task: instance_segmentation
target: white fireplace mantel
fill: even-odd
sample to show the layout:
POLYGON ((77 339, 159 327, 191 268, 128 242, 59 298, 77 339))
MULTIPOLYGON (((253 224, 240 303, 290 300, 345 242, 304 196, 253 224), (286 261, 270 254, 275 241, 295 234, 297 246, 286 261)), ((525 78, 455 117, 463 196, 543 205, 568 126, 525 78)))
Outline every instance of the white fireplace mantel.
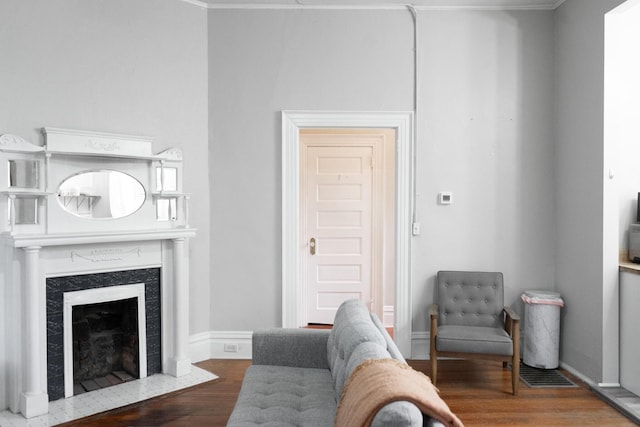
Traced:
POLYGON ((195 229, 158 232, 153 231, 133 233, 85 234, 72 234, 9 239, 17 251, 15 259, 19 265, 15 277, 20 277, 20 287, 9 299, 16 303, 14 307, 6 307, 10 313, 22 312, 18 317, 24 321, 19 323, 12 341, 23 344, 15 346, 13 363, 21 366, 10 383, 16 385, 10 404, 10 409, 21 413, 27 418, 48 413, 46 346, 47 331, 45 302, 46 298, 46 277, 63 274, 68 275, 156 266, 162 268, 163 372, 178 377, 190 372, 191 361, 188 355, 188 256, 185 249, 186 239, 195 235, 195 229), (137 253, 133 259, 117 255, 131 253, 134 249, 137 253), (79 257, 84 254, 92 255, 79 257))
POLYGON ((57 234, 4 236, 14 248, 23 248, 33 246, 37 246, 41 247, 107 243, 151 241, 166 240, 195 237, 196 229, 190 228, 179 228, 177 229, 163 229, 141 230, 114 232, 92 233, 61 233, 57 234))
MULTIPOLYGON (((0 137, 0 299, 0 325, 0 383, 7 385, 0 390, 0 410, 7 408, 28 418, 48 413, 49 402, 47 380, 47 327, 46 278, 147 268, 160 268, 162 372, 175 376, 187 375, 192 368, 188 353, 189 315, 189 259, 188 242, 197 232, 188 225, 188 195, 183 192, 181 151, 174 148, 152 155, 150 138, 50 128, 43 131, 46 139, 46 147, 36 146, 17 136, 5 135, 0 137), (63 200, 86 196, 83 189, 63 190, 62 184, 72 177, 96 170, 121 172, 138 182, 144 193, 140 206, 129 214, 108 219, 83 216, 86 212, 70 211, 63 200)), ((105 203, 123 188, 103 188, 102 196, 88 195, 105 203)))

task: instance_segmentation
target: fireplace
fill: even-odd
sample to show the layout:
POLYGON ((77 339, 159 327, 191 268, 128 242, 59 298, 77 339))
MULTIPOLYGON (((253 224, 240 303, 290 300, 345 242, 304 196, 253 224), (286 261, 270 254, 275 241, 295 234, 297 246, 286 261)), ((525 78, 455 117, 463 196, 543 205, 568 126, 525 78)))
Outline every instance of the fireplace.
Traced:
POLYGON ((63 397, 70 397, 85 389, 93 387, 92 381, 101 386, 107 381, 115 381, 119 377, 114 378, 105 371, 109 359, 114 359, 113 370, 126 372, 136 378, 142 378, 162 371, 161 344, 161 315, 160 268, 152 268, 100 273, 55 277, 46 279, 47 319, 47 380, 49 400, 53 401, 63 397), (121 319, 116 326, 117 317, 128 317, 127 325, 123 325, 121 319), (137 359, 135 368, 131 366, 132 351, 137 359), (105 354, 110 348, 116 353, 111 355, 105 354), (126 313, 122 313, 125 306, 131 306, 126 313), (93 337, 89 336, 93 327, 93 337), (136 345, 132 349, 132 340, 136 345))
POLYGON ((145 341, 144 347, 138 346, 139 378, 162 372, 179 378, 192 370, 188 352, 188 256, 183 235, 190 235, 192 230, 178 231, 153 231, 142 233, 91 235, 92 243, 86 243, 86 235, 64 235, 53 239, 33 236, 15 241, 21 274, 21 291, 5 302, 7 318, 20 319, 9 338, 12 344, 5 347, 15 369, 7 371, 9 408, 14 412, 20 412, 28 418, 48 412, 48 403, 73 395, 73 307, 78 306, 132 299, 136 300, 138 343, 145 341), (42 390, 38 393, 27 392, 31 389, 42 390), (33 243, 36 239, 41 243, 37 246, 33 243))
MULTIPOLYGON (((73 395, 73 346, 88 346, 73 337, 74 306, 108 304, 89 313, 98 323, 112 317, 112 302, 134 299, 134 308, 127 308, 115 317, 126 317, 136 312, 135 326, 116 327, 109 338, 93 339, 104 341, 93 350, 99 354, 112 347, 119 347, 121 339, 138 345, 128 353, 98 357, 128 359, 140 382, 158 371, 179 378, 192 372, 188 351, 189 325, 189 239, 195 236, 195 230, 189 227, 189 194, 183 191, 182 154, 179 148, 170 148, 154 155, 149 137, 43 127, 45 146, 31 143, 16 135, 0 135, 0 178, 0 202, 0 293, 3 297, 0 322, 9 325, 0 329, 0 388, 0 407, 30 418, 49 413, 49 402, 73 395), (137 329, 137 334, 125 335, 124 330, 137 329)), ((78 319, 76 326, 79 334, 87 322, 78 319)))

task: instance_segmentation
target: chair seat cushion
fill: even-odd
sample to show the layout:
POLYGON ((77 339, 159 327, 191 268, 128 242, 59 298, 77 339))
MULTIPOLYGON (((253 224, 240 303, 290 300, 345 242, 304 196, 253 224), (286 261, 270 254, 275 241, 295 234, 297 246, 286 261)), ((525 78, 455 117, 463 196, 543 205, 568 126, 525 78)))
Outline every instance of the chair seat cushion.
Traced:
POLYGON ((498 328, 471 326, 449 325, 438 326, 438 334, 436 340, 436 347, 438 351, 489 354, 509 356, 513 355, 513 346, 511 338, 504 329, 498 328))

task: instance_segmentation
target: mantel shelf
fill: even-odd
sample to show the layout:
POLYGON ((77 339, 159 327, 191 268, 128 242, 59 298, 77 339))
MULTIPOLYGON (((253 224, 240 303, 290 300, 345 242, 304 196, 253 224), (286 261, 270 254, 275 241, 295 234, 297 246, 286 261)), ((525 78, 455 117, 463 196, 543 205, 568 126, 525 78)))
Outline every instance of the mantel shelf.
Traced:
POLYGON ((22 189, 15 188, 17 189, 11 189, 0 191, 0 194, 22 196, 30 196, 43 197, 55 194, 54 193, 48 192, 44 192, 37 189, 28 189, 20 188, 22 189))
POLYGON ((143 161, 156 161, 181 162, 180 158, 172 157, 165 153, 161 153, 153 155, 143 155, 119 154, 104 152, 96 153, 80 152, 49 150, 45 150, 45 154, 55 156, 76 157, 99 158, 117 158, 126 160, 143 161))
POLYGON ((81 157, 113 158, 119 158, 124 159, 146 161, 160 160, 162 159, 155 156, 133 155, 122 155, 107 153, 82 153, 67 151, 61 151, 47 150, 44 152, 48 155, 58 156, 81 157))
POLYGON ((192 194, 190 193, 186 193, 171 191, 163 191, 159 192, 153 192, 152 195, 154 197, 160 197, 158 198, 167 197, 188 197, 192 194))
POLYGON ((14 235, 7 233, 2 233, 2 238, 10 241, 10 245, 16 248, 23 248, 33 246, 41 247, 52 246, 63 246, 70 245, 144 241, 168 240, 182 238, 190 238, 195 236, 197 230, 193 228, 172 228, 168 229, 161 229, 125 231, 97 233, 93 232, 89 233, 71 233, 57 234, 35 235, 24 234, 14 235))

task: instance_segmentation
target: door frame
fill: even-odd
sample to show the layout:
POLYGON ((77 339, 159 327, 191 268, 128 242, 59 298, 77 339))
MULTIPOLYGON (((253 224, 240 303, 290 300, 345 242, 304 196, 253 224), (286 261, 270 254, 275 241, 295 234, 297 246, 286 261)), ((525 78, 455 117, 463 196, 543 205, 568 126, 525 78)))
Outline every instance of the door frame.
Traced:
POLYGON ((396 132, 396 218, 395 243, 396 257, 394 303, 395 307, 394 320, 394 341, 403 355, 409 357, 411 353, 411 221, 413 185, 412 179, 413 163, 413 112, 361 112, 291 111, 283 110, 282 115, 282 327, 299 327, 303 325, 303 293, 299 288, 301 274, 300 263, 300 223, 299 216, 300 190, 299 167, 300 152, 299 131, 304 128, 393 128, 396 132))

